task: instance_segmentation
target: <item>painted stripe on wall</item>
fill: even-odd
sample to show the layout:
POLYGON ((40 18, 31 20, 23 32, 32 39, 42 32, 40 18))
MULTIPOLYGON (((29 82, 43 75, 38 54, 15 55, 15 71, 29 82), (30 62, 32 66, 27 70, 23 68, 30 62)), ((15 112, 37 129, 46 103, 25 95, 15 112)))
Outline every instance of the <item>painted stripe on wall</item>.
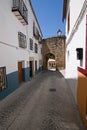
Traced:
MULTIPOLYGON (((19 86, 18 75, 18 71, 11 73, 7 75, 6 76, 6 89, 4 89, 4 90, 0 92, 0 100, 4 99, 4 98, 16 90, 19 86)), ((30 80, 30 72, 29 68, 24 68, 23 71, 23 81, 26 82, 30 80)), ((42 71, 42 67, 40 67, 37 71, 36 73, 38 73, 42 71)))
POLYGON ((40 73, 42 71, 42 67, 39 67, 35 73, 36 74, 40 73))
POLYGON ((6 76, 6 89, 4 89, 4 90, 0 92, 0 100, 4 98, 10 94, 11 93, 18 88, 19 84, 18 79, 18 71, 11 73, 7 75, 6 76))
POLYGON ((87 77, 83 74, 80 72, 78 72, 78 83, 77 96, 77 102, 80 112, 81 115, 86 126, 87 129, 87 118, 86 120, 87 114, 87 77))
POLYGON ((28 68, 24 68, 22 69, 23 73, 23 81, 26 82, 30 80, 30 71, 29 66, 28 68))

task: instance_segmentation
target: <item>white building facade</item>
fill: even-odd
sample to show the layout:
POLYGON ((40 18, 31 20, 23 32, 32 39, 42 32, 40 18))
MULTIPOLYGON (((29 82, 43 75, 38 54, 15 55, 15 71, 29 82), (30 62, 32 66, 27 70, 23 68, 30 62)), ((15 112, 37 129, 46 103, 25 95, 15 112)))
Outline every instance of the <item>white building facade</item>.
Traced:
POLYGON ((63 11, 63 22, 65 18, 66 20, 66 77, 68 82, 72 89, 73 96, 75 97, 75 101, 76 101, 79 107, 80 111, 81 114, 84 121, 87 127, 87 124, 87 89, 87 54, 87 0, 64 0, 63 11))
MULTIPOLYGON (((86 0, 76 0, 78 1, 72 0, 64 0, 63 19, 63 20, 66 19, 66 38, 67 36, 66 41, 66 78, 69 79, 75 79, 77 82, 78 76, 78 67, 85 69, 86 67, 86 0), (78 8, 77 6, 78 4, 78 8)), ((77 87, 77 85, 76 81, 74 85, 76 85, 77 87)))
POLYGON ((42 47, 40 43, 41 37, 42 37, 42 33, 35 14, 30 0, 1 0, 0 3, 0 99, 4 98, 6 96, 12 92, 17 88, 19 87, 20 83, 29 81, 31 77, 35 75, 37 72, 41 71, 42 65, 42 55, 41 51, 42 47))
POLYGON ((86 2, 85 0, 81 1, 83 0, 76 0, 78 1, 72 0, 67 0, 67 5, 68 3, 67 10, 65 18, 66 16, 66 37, 67 35, 66 44, 66 78, 77 78, 77 68, 78 66, 82 68, 85 68, 85 61, 86 57, 85 53, 86 43, 86 2), (77 56, 77 52, 78 54, 80 50, 83 52, 83 56, 81 58, 77 56), (78 9, 77 7, 78 4, 78 9), (82 51, 81 49, 82 47, 82 51))

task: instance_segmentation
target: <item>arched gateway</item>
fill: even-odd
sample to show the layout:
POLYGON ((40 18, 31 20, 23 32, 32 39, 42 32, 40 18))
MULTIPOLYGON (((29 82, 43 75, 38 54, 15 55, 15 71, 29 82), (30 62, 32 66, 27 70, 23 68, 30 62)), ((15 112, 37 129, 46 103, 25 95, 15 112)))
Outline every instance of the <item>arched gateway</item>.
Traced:
POLYGON ((41 41, 42 47, 43 63, 43 69, 49 69, 51 67, 52 69, 52 67, 56 69, 57 70, 66 68, 65 67, 65 36, 59 36, 57 37, 53 37, 45 39, 44 39, 41 41))

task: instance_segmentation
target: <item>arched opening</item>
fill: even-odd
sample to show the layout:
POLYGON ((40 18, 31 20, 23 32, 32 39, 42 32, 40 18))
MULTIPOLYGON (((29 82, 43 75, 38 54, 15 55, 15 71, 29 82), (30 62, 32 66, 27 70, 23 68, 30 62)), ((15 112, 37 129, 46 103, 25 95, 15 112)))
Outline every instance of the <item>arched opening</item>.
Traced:
POLYGON ((51 70, 55 71, 56 70, 56 66, 55 55, 51 53, 49 53, 45 55, 44 60, 44 67, 43 65, 44 69, 51 70))
POLYGON ((56 69, 56 63, 55 59, 53 59, 49 58, 47 64, 47 69, 50 70, 55 71, 56 69))

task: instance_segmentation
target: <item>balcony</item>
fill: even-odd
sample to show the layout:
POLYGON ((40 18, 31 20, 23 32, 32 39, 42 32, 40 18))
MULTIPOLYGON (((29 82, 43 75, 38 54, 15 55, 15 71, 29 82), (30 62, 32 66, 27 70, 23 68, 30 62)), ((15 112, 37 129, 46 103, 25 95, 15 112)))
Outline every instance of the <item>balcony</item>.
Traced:
POLYGON ((23 48, 27 48, 26 36, 22 33, 20 32, 18 32, 19 45, 19 47, 23 48))
POLYGON ((39 41, 38 39, 39 43, 41 43, 42 39, 41 35, 40 37, 39 35, 39 41))
POLYGON ((27 25, 28 23, 28 11, 24 2, 22 1, 24 0, 13 0, 13 4, 12 11, 18 19, 23 25, 27 25))
POLYGON ((39 40, 40 34, 39 36, 39 32, 35 25, 33 27, 33 34, 36 39, 39 40))

